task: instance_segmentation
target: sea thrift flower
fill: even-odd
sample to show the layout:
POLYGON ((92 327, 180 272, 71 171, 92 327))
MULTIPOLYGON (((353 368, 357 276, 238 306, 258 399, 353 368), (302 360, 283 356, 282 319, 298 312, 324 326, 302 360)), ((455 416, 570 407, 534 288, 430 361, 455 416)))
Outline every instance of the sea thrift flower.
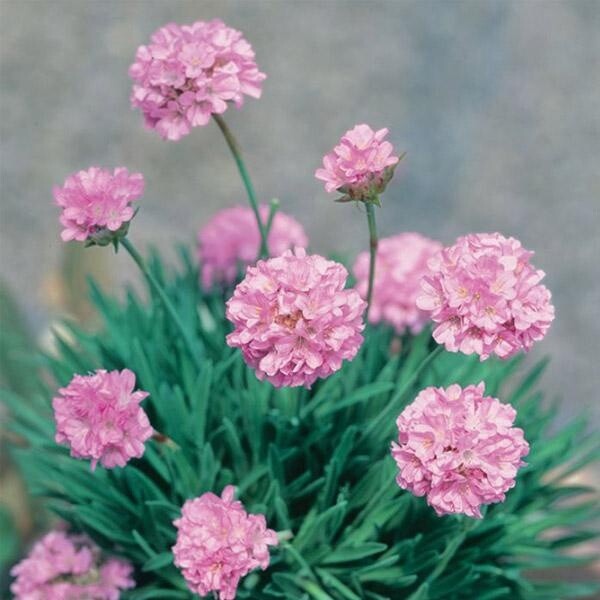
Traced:
MULTIPOLYGON (((230 284, 235 281, 240 270, 255 261, 259 252, 261 239, 254 213, 248 206, 236 206, 219 211, 198 233, 198 251, 201 264, 201 279, 204 287, 209 288, 215 284, 230 284)), ((276 256, 296 246, 305 247, 309 242, 302 226, 294 218, 278 211, 274 216, 268 239, 270 254, 276 256)), ((263 223, 268 219, 269 209, 266 205, 260 205, 259 210, 263 223)))
POLYGON ((55 439, 57 443, 69 445, 72 457, 92 459, 92 471, 99 460, 107 468, 123 466, 132 458, 140 458, 144 452, 144 442, 153 435, 153 430, 145 413, 139 404, 149 393, 142 391, 133 391, 135 386, 135 374, 131 371, 125 368, 122 372, 116 371, 97 370, 94 374, 86 376, 75 375, 67 387, 59 389, 59 395, 53 399, 54 414, 57 428, 55 439))
POLYGON ((103 558, 100 550, 87 536, 69 535, 61 531, 51 531, 36 543, 28 556, 12 568, 11 573, 16 579, 11 586, 11 590, 16 600, 106 600, 119 600, 121 590, 133 588, 135 584, 131 576, 134 568, 127 562, 113 557, 103 558))
POLYGON ((429 262, 430 273, 422 279, 422 293, 416 301, 420 309, 428 311, 437 325, 433 333, 434 338, 451 352, 478 353, 483 360, 494 354, 502 358, 510 357, 522 349, 526 351, 545 336, 554 317, 554 311, 549 290, 539 282, 544 278, 544 272, 533 267, 529 261, 533 253, 524 249, 518 240, 505 237, 498 233, 486 234, 472 234, 459 238, 453 246, 446 248, 429 262))
POLYGON ((330 193, 337 191, 345 195, 337 201, 363 200, 378 203, 377 196, 382 193, 393 175, 394 168, 399 161, 399 157, 393 154, 394 150, 392 144, 384 139, 388 133, 388 129, 381 129, 374 132, 367 124, 360 124, 345 133, 336 147, 323 158, 323 168, 317 169, 315 173, 316 178, 324 181, 326 191, 330 193))
POLYGON ((131 203, 142 195, 144 188, 143 176, 139 173, 130 173, 123 167, 116 168, 112 174, 109 170, 92 167, 85 171, 80 171, 67 177, 63 187, 55 186, 53 191, 56 204, 63 209, 60 220, 64 228, 61 234, 62 241, 84 241, 88 245, 106 245, 126 235, 131 220, 136 212, 131 203))
POLYGON ((512 427, 517 413, 512 407, 484 394, 484 383, 477 386, 471 385, 463 389, 455 384, 445 389, 429 387, 421 391, 413 403, 406 407, 397 420, 399 443, 392 443, 392 454, 400 471, 397 477, 398 485, 418 496, 425 496, 438 515, 460 513, 481 519, 480 505, 504 501, 506 492, 514 486, 518 469, 525 464, 521 459, 529 453, 529 447, 520 428, 512 427))
POLYGON ((262 82, 267 76, 258 70, 253 49, 239 31, 226 26, 222 21, 216 19, 209 21, 198 21, 190 25, 168 24, 154 33, 148 46, 140 46, 137 51, 136 59, 128 71, 134 83, 131 99, 132 106, 141 109, 147 126, 156 130, 164 139, 177 140, 189 133, 192 127, 207 125, 212 114, 223 114, 231 101, 239 108, 243 104, 245 96, 260 98, 262 82))
MULTIPOLYGON (((417 307, 416 300, 421 291, 420 280, 427 271, 427 261, 443 248, 440 243, 416 233, 404 233, 379 240, 377 252, 373 295, 368 320, 373 323, 385 322, 391 324, 399 334, 407 330, 415 334, 420 332, 429 320, 429 314, 417 307)), ((369 270, 369 252, 363 252, 357 257, 353 269, 357 282, 356 288, 364 299, 367 295, 369 270)))
POLYGON ((245 279, 237 286, 232 297, 228 302, 226 315, 236 329, 226 337, 228 345, 241 348, 245 361, 255 370, 259 379, 266 379, 277 387, 309 386, 318 378, 326 377, 340 369, 343 360, 350 360, 355 356, 363 340, 361 333, 364 327, 362 315, 366 305, 356 290, 344 289, 348 273, 342 265, 317 255, 307 255, 302 248, 287 252, 279 257, 257 262, 257 266, 248 268, 245 279))
POLYGON ((182 516, 173 522, 178 530, 176 543, 173 549, 175 565, 180 568, 190 589, 202 597, 214 591, 220 600, 233 600, 236 596, 236 592, 240 579, 256 568, 266 569, 270 561, 268 546, 278 544, 277 534, 273 530, 267 529, 264 515, 248 514, 241 503, 234 500, 234 486, 226 486, 220 497, 208 492, 197 498, 186 501, 182 509, 182 516))

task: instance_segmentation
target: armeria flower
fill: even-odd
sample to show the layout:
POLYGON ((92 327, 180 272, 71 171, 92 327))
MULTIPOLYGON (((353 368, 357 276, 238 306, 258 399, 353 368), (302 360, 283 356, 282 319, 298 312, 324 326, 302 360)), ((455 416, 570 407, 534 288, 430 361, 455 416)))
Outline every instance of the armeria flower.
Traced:
POLYGON ((377 198, 384 190, 392 176, 395 166, 400 161, 399 157, 393 154, 394 150, 392 144, 384 139, 388 133, 388 129, 381 129, 374 132, 367 124, 360 124, 345 133, 336 147, 323 158, 323 168, 317 169, 315 173, 316 178, 324 181, 326 191, 330 193, 337 191, 345 195, 337 201, 360 200, 374 202, 378 202, 377 198))
POLYGON ((51 531, 36 543, 28 556, 12 568, 11 573, 16 579, 11 586, 11 590, 16 600, 106 600, 119 600, 122 591, 136 586, 132 576, 133 567, 126 561, 112 557, 107 558, 103 557, 99 548, 86 536, 76 535, 69 535, 61 531, 51 531))
POLYGON ((143 176, 139 173, 131 173, 124 167, 116 168, 112 174, 109 170, 92 167, 85 171, 80 171, 67 177, 62 188, 56 186, 53 191, 56 204, 63 209, 60 220, 64 228, 61 234, 63 241, 83 241, 89 244, 106 245, 126 234, 129 224, 135 213, 132 203, 142 195, 144 188, 143 176))
MULTIPOLYGON (((441 250, 442 245, 438 242, 425 237, 417 233, 404 233, 379 240, 377 252, 373 295, 368 320, 373 323, 385 322, 391 324, 399 334, 408 330, 414 334, 420 332, 429 320, 429 314, 416 306, 416 299, 421 292, 420 279, 427 271, 427 261, 441 250)), ((363 299, 367 296, 369 269, 369 252, 363 252, 357 257, 353 269, 357 282, 356 286, 363 299)))
POLYGON ((434 338, 451 352, 478 353, 482 361, 493 354, 506 359, 521 350, 529 350, 535 341, 542 340, 555 316, 549 290, 539 282, 544 278, 544 272, 533 267, 529 261, 533 253, 524 249, 518 240, 505 237, 498 233, 487 234, 472 234, 459 238, 454 245, 446 248, 429 262, 430 273, 422 279, 422 293, 416 301, 420 309, 428 311, 437 325, 433 333, 434 338))
POLYGON ((266 569, 270 563, 269 546, 278 545, 277 535, 273 530, 267 529, 264 514, 248 514, 241 503, 234 500, 234 486, 227 486, 220 497, 208 492, 197 498, 186 501, 182 509, 182 516, 173 522, 178 530, 176 543, 173 549, 175 565, 180 568, 190 589, 201 596, 214 592, 219 600, 233 600, 236 596, 236 592, 240 579, 256 568, 266 569))
POLYGON ((342 361, 354 358, 363 340, 361 333, 364 327, 362 315, 366 305, 356 290, 344 289, 348 273, 342 265, 317 255, 307 255, 303 249, 287 251, 279 257, 257 262, 257 266, 248 268, 245 279, 237 286, 232 297, 227 304, 227 318, 234 324, 235 330, 226 337, 229 346, 241 348, 245 361, 255 370, 259 379, 266 379, 276 386, 309 386, 318 378, 326 377, 341 368, 342 361))
POLYGON ((57 430, 55 438, 57 443, 70 445, 71 456, 79 458, 88 458, 92 460, 91 466, 94 470, 99 460, 107 468, 123 466, 132 458, 140 458, 144 452, 144 442, 154 433, 147 416, 139 404, 149 394, 144 391, 133 391, 135 386, 135 376, 132 371, 125 369, 120 372, 116 371, 97 370, 94 374, 86 376, 75 375, 67 387, 59 389, 59 395, 52 400, 57 430))
MULTIPOLYGON (((236 206, 219 211, 198 233, 198 251, 201 264, 201 276, 203 287, 208 288, 216 284, 230 284, 235 281, 241 269, 256 261, 259 252, 261 239, 254 213, 248 206, 236 206)), ((268 238, 268 245, 271 254, 276 256, 296 246, 305 247, 308 243, 308 239, 302 226, 293 218, 285 213, 277 212, 274 217, 268 238)), ((261 205, 258 210, 264 223, 268 219, 269 209, 266 205, 261 205)))
POLYGON ((471 385, 463 389, 455 384, 446 389, 429 387, 421 391, 413 403, 406 407, 397 420, 399 443, 392 443, 392 454, 400 471, 397 477, 398 485, 418 496, 425 496, 438 515, 460 513, 481 519, 481 505, 504 501, 506 492, 514 486, 518 469, 525 464, 521 459, 528 454, 529 448, 521 429, 513 426, 516 414, 512 407, 484 394, 484 383, 477 386, 471 385))
POLYGON ((239 108, 243 104, 245 96, 260 98, 262 82, 267 76, 258 70, 251 45, 242 37, 242 33, 225 25, 222 21, 216 19, 209 21, 198 21, 190 25, 168 24, 153 34, 150 45, 138 47, 135 61, 130 68, 129 73, 134 82, 131 101, 133 107, 141 109, 147 126, 155 130, 165 139, 178 140, 189 133, 192 127, 207 125, 212 114, 223 114, 231 101, 239 108))

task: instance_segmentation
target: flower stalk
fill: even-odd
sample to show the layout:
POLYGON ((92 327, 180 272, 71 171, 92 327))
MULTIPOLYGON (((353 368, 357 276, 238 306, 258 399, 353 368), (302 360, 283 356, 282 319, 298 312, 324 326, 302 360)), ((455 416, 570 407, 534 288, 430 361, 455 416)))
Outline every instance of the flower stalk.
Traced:
POLYGON ((214 119, 222 133, 229 148, 232 154, 241 177, 248 196, 248 200, 256 218, 261 240, 259 258, 268 258, 269 254, 268 243, 268 234, 267 229, 261 218, 256 195, 252 182, 242 157, 240 147, 236 139, 221 115, 213 114, 214 119))
POLYGON ((372 300, 376 263, 376 259, 378 244, 378 237, 375 216, 375 202, 365 202, 369 234, 369 273, 368 277, 367 304, 365 319, 368 323, 368 318, 372 300))
POLYGON ((186 348, 196 367, 200 368, 200 363, 196 352, 194 343, 190 336, 189 332, 182 322, 173 305, 160 284, 151 272, 143 258, 127 238, 121 238, 120 243, 126 250, 145 276, 152 290, 156 293, 173 322, 181 334, 186 348))

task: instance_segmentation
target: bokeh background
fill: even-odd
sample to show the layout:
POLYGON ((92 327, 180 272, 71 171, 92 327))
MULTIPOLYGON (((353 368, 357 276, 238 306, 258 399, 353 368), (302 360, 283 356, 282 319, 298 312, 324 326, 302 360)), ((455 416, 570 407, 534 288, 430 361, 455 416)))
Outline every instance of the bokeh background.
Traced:
POLYGON ((550 396, 561 396, 563 418, 589 407, 598 423, 597 391, 600 387, 599 351, 600 257, 600 4, 597 0, 549 1, 304 1, 2 0, 0 26, 1 54, 1 250, 0 279, 17 299, 36 335, 65 310, 78 311, 72 306, 81 284, 65 283, 64 271, 92 270, 114 286, 138 277, 125 256, 92 250, 82 258, 79 247, 64 251, 50 189, 69 173, 93 165, 124 165, 144 173, 148 187, 131 235, 142 249, 153 243, 169 252, 175 242, 194 243, 196 231, 216 209, 246 200, 241 183, 218 129, 212 123, 177 143, 166 142, 143 128, 141 116, 129 108, 130 81, 126 72, 137 48, 162 24, 220 17, 243 32, 255 48, 259 65, 268 75, 262 99, 225 114, 242 145, 259 195, 266 200, 275 197, 304 223, 316 252, 339 251, 351 257, 366 246, 365 217, 352 206, 334 204, 312 174, 322 158, 344 131, 360 121, 391 129, 391 142, 408 154, 386 195, 379 219, 382 235, 413 229, 449 243, 464 232, 497 230, 515 236, 536 252, 535 264, 547 272, 547 285, 553 290, 558 317, 546 341, 535 349, 532 360, 548 353, 554 358, 544 382, 550 396))

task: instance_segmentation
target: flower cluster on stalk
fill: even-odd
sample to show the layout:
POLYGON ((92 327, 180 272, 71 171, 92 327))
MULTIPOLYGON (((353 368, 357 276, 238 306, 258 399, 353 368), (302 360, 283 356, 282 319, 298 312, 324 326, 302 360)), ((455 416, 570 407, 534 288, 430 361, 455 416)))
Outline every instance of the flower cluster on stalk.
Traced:
POLYGON ((133 568, 127 561, 113 557, 104 557, 98 547, 88 538, 82 535, 70 535, 62 531, 56 530, 48 533, 35 544, 26 558, 12 568, 11 573, 16 579, 10 586, 16 600, 119 600, 122 591, 134 587, 133 568))
POLYGON ((554 318, 554 311, 549 290, 541 282, 545 274, 530 263, 531 252, 524 249, 519 241, 497 233, 487 234, 471 234, 459 238, 455 244, 445 249, 429 261, 429 273, 422 280, 422 293, 417 300, 418 307, 428 312, 436 325, 433 334, 435 340, 451 352, 476 353, 484 360, 493 354, 506 359, 521 350, 526 351, 545 336, 554 318))
POLYGON ((225 25, 220 19, 208 21, 198 21, 190 25, 167 24, 152 35, 151 44, 138 47, 135 62, 131 65, 129 73, 134 82, 131 98, 132 106, 141 110, 147 126, 155 130, 165 139, 178 140, 189 133, 191 128, 206 125, 213 114, 223 114, 231 102, 241 108, 245 96, 260 98, 262 83, 267 76, 257 68, 253 49, 239 31, 225 25))
POLYGON ((264 515, 247 513, 241 502, 234 500, 234 486, 227 486, 219 497, 209 491, 199 497, 188 501, 183 505, 181 517, 174 522, 178 531, 176 543, 173 548, 174 562, 181 570, 190 589, 203 597, 213 591, 219 600, 233 600, 236 596, 236 592, 240 579, 256 568, 266 569, 270 561, 269 546, 278 545, 277 533, 267 528, 264 515))

